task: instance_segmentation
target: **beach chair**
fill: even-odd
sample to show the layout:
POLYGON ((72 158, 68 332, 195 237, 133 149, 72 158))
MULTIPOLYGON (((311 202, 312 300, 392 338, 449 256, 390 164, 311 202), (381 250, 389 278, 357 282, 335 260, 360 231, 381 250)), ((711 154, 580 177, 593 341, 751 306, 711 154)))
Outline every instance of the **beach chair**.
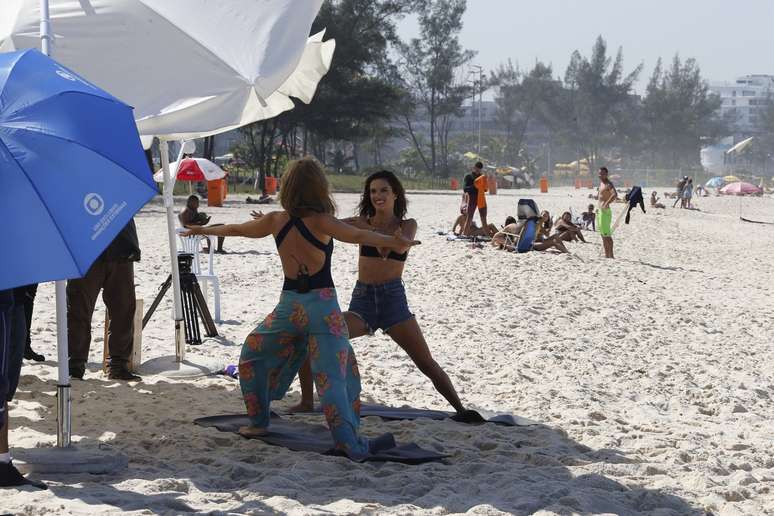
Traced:
POLYGON ((517 252, 522 253, 531 251, 537 234, 537 227, 539 216, 539 210, 533 199, 519 199, 517 207, 517 216, 520 221, 525 221, 517 242, 516 248, 517 252))
POLYGON ((200 252, 201 243, 208 240, 207 236, 201 235, 184 236, 180 233, 186 230, 183 228, 177 228, 177 232, 180 245, 179 253, 186 253, 194 255, 191 269, 200 284, 205 301, 208 295, 208 285, 212 286, 214 310, 214 321, 221 322, 219 279, 216 274, 214 268, 214 255, 215 247, 212 242, 209 242, 209 253, 206 261, 207 265, 206 273, 203 271, 201 262, 202 256, 200 252))

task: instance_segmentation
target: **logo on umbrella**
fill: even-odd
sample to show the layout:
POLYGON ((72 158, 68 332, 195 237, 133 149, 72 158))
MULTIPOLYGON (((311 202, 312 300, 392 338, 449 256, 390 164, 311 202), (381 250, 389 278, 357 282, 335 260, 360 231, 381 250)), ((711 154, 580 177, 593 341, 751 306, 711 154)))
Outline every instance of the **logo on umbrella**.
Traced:
POLYGON ((85 197, 83 202, 84 208, 88 213, 94 216, 98 216, 103 212, 104 208, 104 201, 101 196, 95 193, 88 193, 85 197))
POLYGON ((75 77, 69 73, 63 70, 56 70, 56 74, 65 79, 73 82, 77 81, 76 77, 75 77))

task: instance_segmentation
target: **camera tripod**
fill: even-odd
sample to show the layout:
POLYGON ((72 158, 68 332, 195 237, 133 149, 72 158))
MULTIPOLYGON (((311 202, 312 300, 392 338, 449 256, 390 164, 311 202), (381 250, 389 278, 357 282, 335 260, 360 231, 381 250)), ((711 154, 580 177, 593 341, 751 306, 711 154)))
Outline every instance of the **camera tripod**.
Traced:
MULTIPOLYGON (((207 337, 216 337, 218 333, 195 275, 192 271, 193 254, 182 253, 178 255, 184 324, 186 343, 197 345, 202 343, 199 325, 199 316, 204 323, 207 337)), ((144 329, 172 283, 171 273, 160 287, 159 291, 144 317, 142 323, 144 329)))

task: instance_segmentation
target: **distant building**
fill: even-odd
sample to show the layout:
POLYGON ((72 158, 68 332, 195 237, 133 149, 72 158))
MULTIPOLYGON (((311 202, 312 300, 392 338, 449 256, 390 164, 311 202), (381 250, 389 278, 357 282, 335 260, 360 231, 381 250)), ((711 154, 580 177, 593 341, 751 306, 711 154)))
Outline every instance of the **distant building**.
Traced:
POLYGON ((734 83, 711 83, 710 91, 720 96, 722 103, 720 109, 720 116, 731 123, 735 133, 739 135, 747 135, 756 134, 759 129, 759 121, 762 111, 765 107, 770 96, 774 96, 774 75, 748 75, 738 78, 734 83))

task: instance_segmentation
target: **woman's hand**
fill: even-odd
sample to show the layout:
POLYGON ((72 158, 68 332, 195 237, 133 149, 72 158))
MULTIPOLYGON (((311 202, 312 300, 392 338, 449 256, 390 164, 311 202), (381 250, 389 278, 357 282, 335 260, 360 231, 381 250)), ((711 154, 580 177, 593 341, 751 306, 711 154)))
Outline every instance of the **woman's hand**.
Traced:
POLYGON ((396 230, 393 235, 396 245, 391 247, 394 249, 399 251, 403 251, 407 249, 416 245, 420 245, 421 241, 406 238, 400 228, 396 230))
POLYGON ((250 215, 253 219, 257 220, 263 217, 264 215, 261 211, 257 211, 253 210, 250 215))

